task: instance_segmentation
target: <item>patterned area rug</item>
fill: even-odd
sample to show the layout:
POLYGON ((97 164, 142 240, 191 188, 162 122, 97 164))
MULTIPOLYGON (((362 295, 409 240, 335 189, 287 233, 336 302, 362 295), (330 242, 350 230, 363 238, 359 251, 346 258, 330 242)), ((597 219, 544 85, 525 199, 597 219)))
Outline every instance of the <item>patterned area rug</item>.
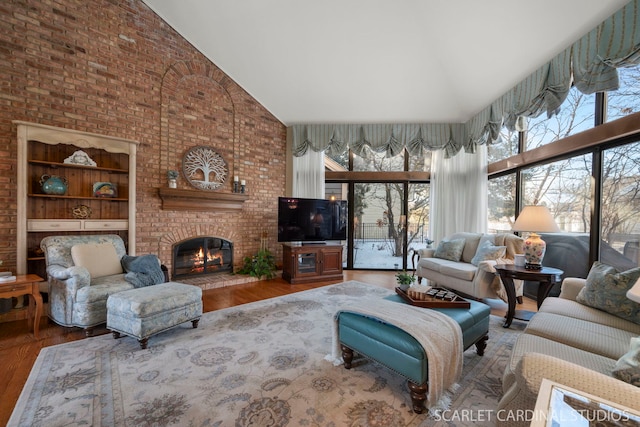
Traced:
POLYGON ((494 425, 491 416, 501 394, 501 377, 512 346, 519 332, 515 323, 510 329, 501 328, 502 319, 492 316, 489 343, 484 357, 476 356, 474 346, 465 352, 462 385, 453 397, 452 407, 441 418, 413 413, 406 382, 386 369, 362 358, 354 359, 354 366, 350 371, 323 360, 331 348, 332 317, 339 305, 356 303, 362 295, 385 297, 393 291, 353 281, 207 313, 203 316, 197 329, 192 329, 190 322, 150 338, 148 350, 141 350, 136 340, 128 337, 117 340, 105 335, 46 348, 39 355, 10 420, 10 426, 194 426, 429 426, 494 425))

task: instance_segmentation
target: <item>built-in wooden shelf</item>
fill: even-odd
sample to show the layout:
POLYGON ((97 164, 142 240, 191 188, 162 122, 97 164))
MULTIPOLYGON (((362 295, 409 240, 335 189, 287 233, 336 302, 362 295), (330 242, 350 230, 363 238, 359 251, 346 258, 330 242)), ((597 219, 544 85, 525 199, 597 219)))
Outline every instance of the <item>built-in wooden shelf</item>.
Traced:
POLYGON ((158 192, 162 202, 162 210, 187 210, 191 211, 218 210, 230 211, 241 210, 245 201, 250 197, 246 194, 238 193, 227 193, 209 192, 197 190, 190 190, 161 187, 158 192))

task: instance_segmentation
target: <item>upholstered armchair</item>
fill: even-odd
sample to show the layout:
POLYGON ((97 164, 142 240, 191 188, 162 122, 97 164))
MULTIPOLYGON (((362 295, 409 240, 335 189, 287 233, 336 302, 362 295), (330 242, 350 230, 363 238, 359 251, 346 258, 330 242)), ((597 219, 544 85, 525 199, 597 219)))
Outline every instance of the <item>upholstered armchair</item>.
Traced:
POLYGON ((123 240, 117 235, 73 235, 69 236, 46 236, 41 242, 45 257, 48 280, 49 300, 48 316, 56 323, 68 327, 79 327, 85 329, 87 336, 91 336, 94 327, 106 322, 106 302, 110 294, 135 288, 133 284, 126 280, 121 261, 126 254, 126 249, 123 240))

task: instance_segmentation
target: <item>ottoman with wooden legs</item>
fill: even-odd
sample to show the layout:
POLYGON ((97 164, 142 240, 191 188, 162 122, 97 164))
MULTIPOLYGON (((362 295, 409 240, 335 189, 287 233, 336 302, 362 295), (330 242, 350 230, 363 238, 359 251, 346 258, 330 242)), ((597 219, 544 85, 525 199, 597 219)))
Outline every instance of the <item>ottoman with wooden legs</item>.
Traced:
POLYGON ((168 282, 160 284, 119 292, 109 296, 107 302, 107 328, 112 331, 114 338, 119 338, 122 334, 136 338, 139 342, 142 349, 146 348, 149 337, 179 325, 185 322, 191 321, 193 328, 197 328, 199 320, 202 315, 202 289, 197 286, 174 282, 168 282))
MULTIPOLYGON (((397 327, 375 318, 351 312, 340 312, 337 318, 339 341, 346 370, 352 367, 353 356, 355 352, 388 368, 407 379, 414 412, 419 413, 424 412, 428 386, 428 359, 424 348, 412 335, 397 327)), ((490 311, 489 306, 469 299, 470 308, 445 308, 431 309, 447 315, 460 325, 462 332, 463 346, 465 350, 475 344, 478 356, 483 356, 488 338, 490 311)), ((404 300, 395 294, 384 299, 404 304, 404 300)))

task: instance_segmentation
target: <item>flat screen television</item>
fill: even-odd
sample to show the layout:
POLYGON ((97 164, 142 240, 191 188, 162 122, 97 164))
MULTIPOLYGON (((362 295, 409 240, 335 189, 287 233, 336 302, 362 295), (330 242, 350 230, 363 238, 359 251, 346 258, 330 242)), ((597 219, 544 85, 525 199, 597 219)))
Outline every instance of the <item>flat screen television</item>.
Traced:
POLYGON ((329 240, 346 240, 347 218, 347 200, 332 200, 285 197, 279 197, 278 210, 278 242, 313 242, 317 243, 329 240))

